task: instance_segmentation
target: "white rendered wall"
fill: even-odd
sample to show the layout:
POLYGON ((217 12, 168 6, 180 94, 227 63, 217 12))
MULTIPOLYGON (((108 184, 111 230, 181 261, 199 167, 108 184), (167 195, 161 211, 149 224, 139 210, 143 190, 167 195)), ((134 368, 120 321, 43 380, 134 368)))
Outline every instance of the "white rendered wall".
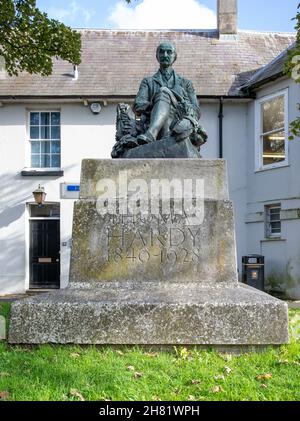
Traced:
MULTIPOLYGON (((0 294, 22 293, 29 288, 29 271, 28 267, 29 251, 29 224, 26 204, 33 202, 32 191, 40 184, 45 187, 47 194, 46 201, 60 203, 61 211, 61 288, 66 287, 68 282, 70 253, 70 240, 72 236, 72 217, 74 200, 62 199, 60 193, 60 184, 66 182, 79 184, 81 162, 83 158, 109 159, 115 138, 116 105, 103 106, 100 115, 93 115, 89 108, 80 103, 75 104, 5 104, 0 109, 0 175, 1 179, 0 196, 0 294), (24 177, 19 174, 24 168, 30 166, 30 144, 26 141, 28 112, 32 110, 48 110, 61 110, 61 163, 64 173, 64 177, 24 177)), ((224 103, 224 156, 228 161, 230 196, 234 203, 236 220, 239 264, 244 251, 245 238, 243 220, 245 212, 245 174, 246 120, 247 104, 224 103)), ((209 141, 202 151, 203 158, 219 158, 219 125, 218 121, 219 103, 201 103, 202 117, 201 122, 208 132, 209 141)))
POLYGON ((247 249, 246 234, 246 228, 244 218, 246 211, 247 183, 247 172, 246 168, 247 154, 247 104, 224 103, 224 134, 223 155, 227 162, 228 171, 229 193, 230 198, 233 202, 234 207, 237 250, 237 258, 239 274, 241 274, 242 257, 246 254, 247 249))
MULTIPOLYGON (((247 224, 247 253, 263 254, 266 259, 266 274, 267 282, 274 282, 280 284, 283 289, 289 290, 292 298, 300 298, 300 218, 294 218, 282 220, 282 232, 281 239, 271 240, 265 238, 265 227, 263 216, 265 205, 276 203, 281 203, 282 210, 295 209, 300 209, 300 184, 299 179, 300 157, 300 138, 289 142, 289 166, 281 168, 276 168, 263 171, 255 172, 255 135, 254 124, 255 106, 254 102, 249 104, 248 133, 247 166, 248 179, 247 200, 247 217, 253 221, 247 224)), ((288 88, 289 102, 289 123, 298 116, 297 105, 300 100, 300 85, 295 83, 290 80, 284 79, 263 88, 257 94, 258 99, 288 88)))
POLYGON ((0 175, 1 179, 0 194, 0 295, 24 292, 29 286, 28 256, 29 246, 28 212, 26 210, 26 203, 33 203, 32 191, 40 184, 44 186, 47 193, 46 201, 53 202, 59 202, 61 207, 61 243, 67 242, 67 246, 61 246, 61 287, 65 287, 68 282, 70 251, 70 243, 72 228, 73 200, 60 198, 60 184, 64 182, 79 183, 81 162, 82 158, 109 158, 111 149, 114 142, 115 106, 103 107, 101 114, 97 115, 92 114, 88 107, 84 107, 83 104, 73 104, 35 105, 31 104, 15 105, 5 104, 0 110, 0 175), (59 109, 61 112, 61 140, 63 177, 24 177, 20 175, 21 171, 30 164, 29 149, 26 145, 26 138, 28 110, 36 110, 59 109))

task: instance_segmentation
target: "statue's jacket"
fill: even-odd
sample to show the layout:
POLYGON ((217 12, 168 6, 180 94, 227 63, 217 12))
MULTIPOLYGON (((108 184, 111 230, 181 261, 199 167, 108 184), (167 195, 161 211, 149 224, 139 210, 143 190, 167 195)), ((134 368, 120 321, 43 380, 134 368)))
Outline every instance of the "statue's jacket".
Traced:
POLYGON ((151 77, 147 77, 142 80, 140 87, 135 100, 133 108, 135 112, 140 113, 150 113, 153 106, 155 97, 160 91, 161 87, 166 87, 170 88, 173 93, 177 96, 183 99, 187 106, 192 108, 197 114, 201 114, 200 113, 198 102, 193 85, 191 81, 184 78, 179 75, 173 70, 173 87, 167 86, 163 79, 160 71, 159 71, 151 77))

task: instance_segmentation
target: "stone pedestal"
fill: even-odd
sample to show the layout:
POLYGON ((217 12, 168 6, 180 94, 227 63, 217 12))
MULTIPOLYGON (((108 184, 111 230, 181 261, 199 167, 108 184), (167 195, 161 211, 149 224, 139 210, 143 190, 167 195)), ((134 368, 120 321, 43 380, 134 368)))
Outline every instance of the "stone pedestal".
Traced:
POLYGON ((9 339, 10 343, 48 343, 174 345, 255 346, 276 345, 288 342, 288 320, 286 304, 263 293, 238 283, 233 212, 232 204, 228 199, 227 176, 225 162, 221 160, 178 159, 166 160, 127 159, 123 160, 84 160, 82 166, 80 200, 75 203, 73 222, 73 239, 69 287, 65 290, 58 291, 13 303, 12 307, 9 339))

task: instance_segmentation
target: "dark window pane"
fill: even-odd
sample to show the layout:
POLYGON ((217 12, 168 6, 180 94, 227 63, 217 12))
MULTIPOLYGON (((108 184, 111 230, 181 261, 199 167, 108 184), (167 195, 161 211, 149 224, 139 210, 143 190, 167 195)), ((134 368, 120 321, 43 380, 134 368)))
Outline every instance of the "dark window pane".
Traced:
POLYGON ((30 127, 30 139, 39 139, 39 127, 30 127))
POLYGON ((280 214, 278 213, 274 214, 276 213, 272 214, 270 214, 270 221, 279 221, 280 219, 280 214))
POLYGON ((50 113, 48 112, 42 112, 41 115, 41 125, 50 125, 50 113))
POLYGON ((277 207, 275 208, 270 208, 270 213, 279 213, 281 209, 282 208, 277 207))
POLYGON ((280 96, 269 101, 264 102, 262 105, 263 130, 263 134, 274 130, 284 128, 284 96, 280 96))
POLYGON ((48 126, 41 126, 41 139, 50 139, 50 127, 48 126))
POLYGON ((60 205, 58 204, 51 204, 53 205, 49 205, 51 206, 50 215, 50 216, 55 217, 60 217, 60 205))
POLYGON ((38 153, 39 155, 40 151, 40 142, 38 142, 34 141, 36 142, 31 142, 31 153, 38 153))
POLYGON ((40 124, 39 115, 39 113, 37 112, 31 112, 30 115, 30 125, 37 126, 40 124))
POLYGON ((50 143, 52 142, 48 142, 44 141, 45 142, 41 142, 41 152, 44 153, 50 153, 50 143))
POLYGON ((34 168, 39 168, 40 166, 40 155, 31 155, 31 167, 34 168))
POLYGON ((42 154, 41 157, 41 165, 42 169, 44 167, 50 167, 50 155, 48 155, 42 154))
POLYGON ((60 139, 60 126, 52 126, 51 129, 51 138, 54 139, 60 139))
POLYGON ((271 228, 271 234, 281 234, 281 228, 273 228, 275 229, 271 228))
POLYGON ((285 149, 285 132, 279 132, 267 136, 263 136, 263 165, 268 165, 284 161, 286 156, 285 149))
POLYGON ((51 153, 60 153, 60 142, 58 141, 55 141, 51 142, 51 153))
POLYGON ((51 167, 55 167, 60 168, 61 164, 60 157, 60 155, 52 155, 51 158, 52 160, 51 167))
POLYGON ((281 227, 281 223, 280 221, 278 222, 272 222, 271 225, 272 232, 277 229, 279 229, 280 231, 281 227))
POLYGON ((60 205, 58 204, 45 204, 41 207, 36 205, 31 205, 30 208, 30 216, 33 217, 59 217, 60 215, 60 205))
POLYGON ((51 125, 60 125, 60 112, 52 112, 51 115, 51 125))

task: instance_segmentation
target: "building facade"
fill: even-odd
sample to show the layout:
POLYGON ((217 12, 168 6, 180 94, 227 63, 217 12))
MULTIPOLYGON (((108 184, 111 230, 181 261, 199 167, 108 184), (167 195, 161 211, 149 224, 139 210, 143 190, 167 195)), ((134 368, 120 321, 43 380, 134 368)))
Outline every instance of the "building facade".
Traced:
POLYGON ((35 75, 22 74, 17 77, 8 77, 3 70, 0 77, 0 294, 22 293, 30 289, 64 288, 68 285, 69 264, 72 239, 72 224, 73 204, 79 194, 81 160, 85 158, 108 159, 115 140, 116 105, 120 102, 132 103, 142 77, 156 72, 155 50, 160 41, 168 39, 176 44, 178 52, 176 71, 193 81, 202 111, 201 122, 208 132, 209 140, 202 150, 203 158, 213 159, 222 158, 227 160, 230 194, 235 210, 238 261, 240 274, 242 256, 253 253, 266 255, 266 280, 273 289, 288 290, 293 299, 300 296, 300 188, 297 173, 300 163, 300 139, 288 142, 288 125, 297 115, 300 86, 283 75, 281 67, 273 69, 272 77, 263 73, 268 67, 296 39, 294 34, 262 33, 236 30, 236 9, 231 10, 229 15, 221 6, 219 10, 219 28, 215 31, 82 31, 82 62, 75 73, 71 64, 57 60, 52 75, 46 78, 35 75), (47 193, 45 206, 39 208, 34 202, 32 193, 40 184, 47 193), (229 19, 229 24, 224 26, 224 19, 229 19))

